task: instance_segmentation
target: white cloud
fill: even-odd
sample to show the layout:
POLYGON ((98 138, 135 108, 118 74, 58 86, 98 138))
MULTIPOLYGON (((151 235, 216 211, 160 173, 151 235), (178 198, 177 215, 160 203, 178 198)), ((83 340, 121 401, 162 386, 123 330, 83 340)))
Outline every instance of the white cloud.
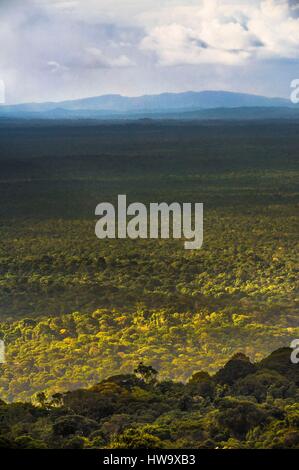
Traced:
POLYGON ((174 9, 168 18, 163 11, 159 19, 160 26, 149 28, 146 36, 142 41, 140 46, 142 50, 155 52, 160 65, 199 64, 209 63, 234 65, 242 63, 248 59, 291 58, 299 58, 299 19, 293 16, 287 0, 264 0, 260 2, 239 2, 211 0, 204 0, 200 7, 193 6, 174 9))
MULTIPOLYGON (((152 30, 149 36, 143 39, 141 46, 142 49, 156 52, 159 58, 160 64, 169 66, 187 64, 194 65, 202 63, 226 64, 233 65, 250 57, 249 48, 243 48, 233 42, 232 34, 235 27, 228 26, 227 31, 223 31, 219 32, 218 37, 213 36, 213 40, 209 40, 210 36, 210 31, 206 34, 190 28, 175 23, 170 25, 157 27, 152 30), (220 46, 226 42, 226 47, 220 46)), ((242 37, 240 42, 245 42, 242 37)))
POLYGON ((48 61, 46 65, 51 72, 52 73, 58 73, 63 72, 68 70, 68 67, 62 65, 55 61, 48 61))
POLYGON ((248 22, 248 26, 261 40, 265 45, 264 49, 260 51, 261 58, 265 57, 269 58, 273 57, 284 58, 299 58, 299 18, 293 18, 287 1, 282 1, 266 0, 262 2, 259 10, 254 12, 248 22))
POLYGON ((135 65, 133 61, 123 54, 115 57, 103 53, 101 49, 94 47, 87 47, 79 54, 66 63, 71 67, 77 67, 86 69, 109 68, 115 68, 130 67, 135 65))

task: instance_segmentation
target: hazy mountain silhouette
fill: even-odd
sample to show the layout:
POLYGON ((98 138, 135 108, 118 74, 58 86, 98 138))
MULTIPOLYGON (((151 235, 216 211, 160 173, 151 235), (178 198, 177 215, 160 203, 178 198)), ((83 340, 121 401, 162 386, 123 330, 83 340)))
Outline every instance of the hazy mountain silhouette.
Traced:
POLYGON ((297 117, 297 108, 288 100, 280 98, 271 98, 255 95, 222 91, 202 91, 200 92, 166 93, 155 95, 147 95, 136 97, 129 97, 118 95, 108 95, 58 102, 30 103, 0 107, 0 117, 21 117, 74 118, 114 118, 163 117, 178 118, 183 114, 182 118, 229 117, 234 109, 238 108, 238 115, 242 114, 239 109, 244 109, 244 114, 252 115, 247 108, 254 108, 257 113, 259 108, 263 109, 262 115, 271 116, 275 107, 274 117, 287 114, 290 118, 294 113, 297 117))

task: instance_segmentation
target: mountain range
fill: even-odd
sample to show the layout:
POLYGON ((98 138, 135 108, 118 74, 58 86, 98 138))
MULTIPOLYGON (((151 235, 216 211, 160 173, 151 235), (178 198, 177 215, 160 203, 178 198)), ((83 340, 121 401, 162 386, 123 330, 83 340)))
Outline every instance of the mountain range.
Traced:
POLYGON ((226 119, 279 118, 283 117, 288 118, 299 117, 299 108, 292 104, 289 100, 281 98, 272 98, 256 95, 223 91, 202 91, 200 92, 166 93, 155 95, 147 95, 136 97, 130 97, 119 95, 107 95, 57 102, 31 103, 12 105, 1 105, 0 110, 0 118, 33 118, 62 119, 126 119, 155 118, 160 119, 164 118, 171 119, 226 119))

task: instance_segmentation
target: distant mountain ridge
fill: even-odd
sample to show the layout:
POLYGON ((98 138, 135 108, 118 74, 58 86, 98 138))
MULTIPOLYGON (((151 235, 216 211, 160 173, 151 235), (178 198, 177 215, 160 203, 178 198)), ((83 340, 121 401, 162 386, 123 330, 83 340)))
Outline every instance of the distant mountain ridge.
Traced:
MULTIPOLYGON (((33 117, 62 118, 104 118, 159 117, 169 116, 177 118, 181 113, 193 115, 197 113, 193 118, 201 118, 200 113, 209 115, 209 110, 218 110, 218 115, 231 114, 223 111, 244 108, 245 115, 249 108, 263 108, 270 116, 273 109, 295 109, 294 105, 288 100, 281 98, 272 98, 256 95, 223 91, 207 91, 195 92, 191 91, 182 93, 164 93, 157 95, 145 95, 137 97, 128 97, 120 95, 106 95, 58 102, 30 103, 11 105, 4 105, 0 107, 0 117, 29 118, 33 117)), ((216 114, 212 112, 210 115, 216 114)))

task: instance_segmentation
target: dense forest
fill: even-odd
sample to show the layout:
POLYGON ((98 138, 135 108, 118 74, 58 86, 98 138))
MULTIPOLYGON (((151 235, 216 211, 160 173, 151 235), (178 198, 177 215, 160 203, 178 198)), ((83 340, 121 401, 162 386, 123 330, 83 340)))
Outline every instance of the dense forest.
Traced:
POLYGON ((101 449, 180 448, 214 449, 279 448, 299 449, 299 366, 290 362, 291 349, 286 348, 278 350, 260 362, 253 364, 245 354, 237 354, 213 376, 204 371, 195 372, 185 384, 168 380, 159 381, 158 373, 153 367, 140 363, 131 374, 113 376, 90 388, 50 395, 46 391, 37 393, 31 403, 20 403, 8 404, 0 401, 0 416, 1 424, 0 447, 20 449, 41 448, 101 449))
POLYGON ((233 447, 296 446, 298 419, 296 380, 282 371, 264 369, 262 359, 275 350, 288 346, 299 334, 298 309, 298 124, 289 122, 152 122, 148 120, 137 123, 110 124, 91 122, 64 123, 3 121, 0 126, 0 338, 5 341, 6 361, 0 368, 0 397, 3 401, 1 431, 12 445, 89 447, 124 446, 127 440, 149 439, 149 445, 233 447), (180 240, 98 240, 95 236, 95 207, 100 202, 115 202, 118 194, 127 194, 128 202, 204 202, 204 242, 201 250, 187 251, 180 240), (228 383, 218 380, 221 368, 238 352, 248 356, 252 364, 243 355, 236 358, 250 373, 228 383), (141 362, 160 372, 155 382, 131 374, 141 362), (75 432, 54 431, 58 420, 73 423, 75 432), (112 406, 98 415, 91 409, 104 401, 112 406), (236 409, 240 410, 240 430, 233 430, 236 409), (128 375, 128 386, 119 379, 107 378, 117 374, 128 375), (242 422, 242 412, 253 416, 250 424, 242 422))

